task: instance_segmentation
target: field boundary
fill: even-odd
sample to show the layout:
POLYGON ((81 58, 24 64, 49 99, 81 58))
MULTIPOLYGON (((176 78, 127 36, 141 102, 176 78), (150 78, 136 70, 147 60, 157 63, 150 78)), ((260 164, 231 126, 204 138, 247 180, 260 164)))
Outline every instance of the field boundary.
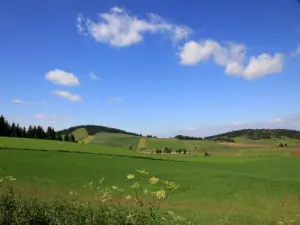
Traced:
POLYGON ((144 156, 125 155, 117 154, 102 153, 90 152, 78 151, 60 150, 55 150, 37 149, 19 148, 0 147, 0 151, 6 150, 11 151, 9 150, 16 151, 23 151, 42 152, 58 152, 62 153, 81 154, 92 155, 109 156, 114 157, 114 156, 118 157, 133 158, 142 159, 155 160, 161 161, 180 162, 186 162, 188 161, 180 160, 174 160, 162 158, 155 158, 144 156))

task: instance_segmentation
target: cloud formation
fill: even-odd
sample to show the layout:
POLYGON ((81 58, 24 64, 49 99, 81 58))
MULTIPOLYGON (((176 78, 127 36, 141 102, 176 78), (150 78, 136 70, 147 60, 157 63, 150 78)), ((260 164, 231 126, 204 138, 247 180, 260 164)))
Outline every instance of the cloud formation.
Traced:
POLYGON ((118 102, 122 100, 120 97, 111 97, 107 99, 107 101, 112 102, 118 102))
POLYGON ((52 93, 58 96, 66 99, 70 101, 74 102, 82 100, 81 96, 80 95, 71 93, 71 92, 59 90, 57 90, 52 93))
POLYGON ((25 102, 23 100, 17 99, 13 99, 12 102, 14 104, 24 104, 25 102))
POLYGON ((67 72, 59 69, 49 71, 45 76, 45 79, 49 81, 54 84, 58 85, 69 86, 76 86, 80 84, 78 78, 72 73, 67 72))
POLYGON ((300 45, 299 43, 297 47, 291 54, 292 57, 298 57, 296 56, 300 55, 300 45))
POLYGON ((101 78, 99 77, 95 74, 96 73, 90 72, 89 76, 90 74, 90 79, 93 80, 98 80, 101 78))
POLYGON ((43 123, 44 121, 44 125, 48 124, 49 125, 53 125, 69 120, 69 117, 67 116, 58 115, 52 114, 48 114, 36 113, 35 115, 34 113, 34 118, 38 120, 39 120, 39 124, 41 120, 43 123))
POLYGON ((229 75, 241 76, 249 80, 265 76, 271 74, 280 73, 283 68, 283 63, 284 59, 283 54, 277 52, 274 56, 264 53, 257 56, 251 56, 248 62, 246 54, 247 49, 245 45, 231 42, 228 42, 222 45, 222 44, 216 41, 210 39, 197 42, 193 41, 186 42, 180 50, 179 55, 180 60, 180 64, 186 66, 191 66, 213 59, 214 63, 217 65, 225 67, 225 73, 229 75))
POLYGON ((139 18, 135 15, 131 15, 129 12, 122 8, 118 7, 112 7, 108 12, 99 14, 99 18, 95 21, 91 19, 86 18, 82 15, 78 15, 77 20, 77 28, 79 33, 84 35, 91 36, 95 40, 100 43, 104 43, 110 45, 114 47, 126 47, 142 42, 146 33, 159 33, 168 35, 173 42, 176 42, 187 38, 192 32, 192 30, 186 26, 173 24, 168 22, 158 15, 153 13, 144 18, 139 18))

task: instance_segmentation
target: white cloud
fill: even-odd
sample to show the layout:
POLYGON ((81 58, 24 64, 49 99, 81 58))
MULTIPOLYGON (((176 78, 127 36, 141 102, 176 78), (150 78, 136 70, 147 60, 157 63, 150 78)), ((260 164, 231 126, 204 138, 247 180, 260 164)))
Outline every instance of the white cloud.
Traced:
POLYGON ((47 117, 47 116, 43 114, 38 113, 33 116, 37 119, 46 119, 47 117))
POLYGON ((79 85, 79 81, 77 77, 73 74, 59 69, 55 69, 55 70, 50 71, 46 74, 45 79, 57 85, 71 86, 75 86, 79 85))
POLYGON ((213 40, 205 40, 200 42, 190 41, 185 43, 181 50, 179 54, 180 60, 181 65, 195 65, 199 63, 213 58, 216 64, 221 66, 225 66, 231 63, 237 63, 239 64, 243 62, 244 58, 244 52, 246 51, 246 47, 244 45, 232 43, 228 42, 223 46, 219 43, 213 40))
POLYGON ((251 57, 250 58, 249 64, 247 66, 244 71, 243 76, 248 79, 253 79, 261 77, 270 74, 280 73, 282 71, 283 67, 283 54, 279 53, 275 54, 273 57, 270 55, 264 53, 256 57, 255 56, 251 57))
POLYGON ((122 100, 120 97, 111 97, 107 99, 109 102, 118 102, 122 100))
POLYGON ((231 124, 235 126, 241 126, 246 124, 242 122, 235 122, 233 123, 231 124))
POLYGON ((277 53, 273 56, 265 53, 255 56, 250 57, 247 64, 246 50, 247 50, 246 46, 242 44, 237 44, 232 42, 228 42, 223 45, 213 40, 205 40, 197 42, 195 41, 190 41, 184 44, 179 53, 180 61, 181 65, 196 65, 199 63, 212 59, 214 60, 215 64, 225 67, 225 73, 229 75, 241 76, 247 79, 253 79, 265 76, 265 75, 277 73, 281 72, 283 68, 283 54, 277 53))
POLYGON ((24 104, 25 102, 23 100, 17 99, 13 99, 12 102, 14 104, 24 104))
POLYGON ((300 55, 300 45, 299 43, 297 47, 291 54, 292 57, 298 57, 296 56, 300 55))
POLYGON ((238 75, 243 74, 243 71, 244 69, 242 65, 236 62, 230 62, 232 63, 228 63, 226 66, 226 68, 225 73, 229 75, 238 75))
POLYGON ((90 74, 90 79, 94 80, 98 80, 101 78, 99 77, 95 74, 96 73, 90 72, 89 76, 90 74))
POLYGON ((76 101, 80 101, 82 99, 80 95, 71 93, 67 91, 64 91, 59 90, 55 91, 52 93, 63 98, 67 99, 67 100, 75 102, 76 101))
POLYGON ((182 25, 178 25, 166 22, 164 19, 156 14, 149 14, 147 18, 142 19, 130 14, 129 12, 122 8, 118 7, 112 7, 109 12, 99 14, 99 21, 94 21, 88 18, 86 18, 82 15, 78 15, 77 20, 77 28, 80 34, 89 35, 94 38, 97 42, 102 43, 108 44, 115 47, 125 47, 136 44, 144 40, 144 34, 149 33, 162 33, 170 35, 171 40, 176 42, 182 40, 186 38, 192 33, 191 29, 187 27, 182 25))
POLYGON ((279 118, 275 118, 277 119, 273 119, 269 121, 267 122, 269 123, 279 123, 283 122, 283 120, 279 118))

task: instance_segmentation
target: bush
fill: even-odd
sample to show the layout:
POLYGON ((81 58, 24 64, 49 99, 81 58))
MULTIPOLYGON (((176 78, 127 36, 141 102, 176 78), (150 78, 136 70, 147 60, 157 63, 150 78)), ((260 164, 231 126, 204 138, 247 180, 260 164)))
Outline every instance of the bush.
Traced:
POLYGON ((161 149, 157 149, 154 151, 158 154, 162 153, 162 150, 161 149))
POLYGON ((285 144, 281 143, 280 142, 279 147, 284 147, 284 145, 285 144))
POLYGON ((186 154, 187 152, 187 150, 185 149, 183 149, 183 154, 186 154))
POLYGON ((164 149, 164 153, 171 153, 172 152, 171 148, 165 147, 164 149))

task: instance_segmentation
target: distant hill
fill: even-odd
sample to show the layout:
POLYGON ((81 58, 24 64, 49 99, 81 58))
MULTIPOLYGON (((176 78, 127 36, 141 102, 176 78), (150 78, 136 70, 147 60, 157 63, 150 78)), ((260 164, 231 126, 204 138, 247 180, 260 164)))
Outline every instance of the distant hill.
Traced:
POLYGON ((283 129, 244 129, 240 130, 232 131, 229 132, 211 136, 203 138, 207 140, 212 139, 217 139, 223 137, 232 138, 245 137, 254 140, 264 139, 279 138, 288 137, 286 138, 300 139, 300 131, 295 130, 283 129))
POLYGON ((75 141, 80 141, 88 137, 88 133, 86 129, 84 128, 79 128, 73 131, 72 132, 73 136, 74 134, 75 141))
POLYGON ((87 130, 88 135, 94 135, 97 133, 103 132, 108 133, 119 133, 131 135, 136 136, 142 136, 140 135, 135 133, 129 132, 122 130, 114 128, 102 126, 94 125, 82 125, 78 126, 70 127, 70 128, 59 131, 57 132, 61 134, 70 133, 74 132, 76 130, 82 128, 87 130))

